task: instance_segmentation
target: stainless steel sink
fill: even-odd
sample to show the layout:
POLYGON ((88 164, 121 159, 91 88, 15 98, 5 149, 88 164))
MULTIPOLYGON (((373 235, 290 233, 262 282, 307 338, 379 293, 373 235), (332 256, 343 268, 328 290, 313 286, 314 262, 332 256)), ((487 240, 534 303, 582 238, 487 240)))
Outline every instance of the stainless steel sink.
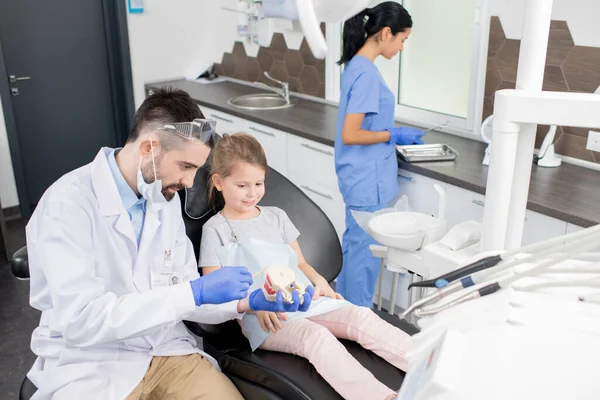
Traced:
POLYGON ((242 109, 253 110, 272 110, 289 108, 295 106, 295 101, 291 99, 288 101, 283 97, 277 94, 263 93, 253 94, 234 97, 229 99, 227 103, 232 106, 242 109))

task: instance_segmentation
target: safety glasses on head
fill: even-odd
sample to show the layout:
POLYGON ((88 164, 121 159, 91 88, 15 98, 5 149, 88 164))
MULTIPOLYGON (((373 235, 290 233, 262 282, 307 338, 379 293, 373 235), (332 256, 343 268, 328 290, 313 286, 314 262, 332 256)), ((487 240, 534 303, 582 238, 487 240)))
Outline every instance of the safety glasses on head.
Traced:
POLYGON ((160 130, 164 130, 175 133, 184 138, 189 140, 196 139, 206 144, 210 139, 214 131, 217 121, 197 118, 190 122, 185 122, 169 124, 158 129, 160 130))

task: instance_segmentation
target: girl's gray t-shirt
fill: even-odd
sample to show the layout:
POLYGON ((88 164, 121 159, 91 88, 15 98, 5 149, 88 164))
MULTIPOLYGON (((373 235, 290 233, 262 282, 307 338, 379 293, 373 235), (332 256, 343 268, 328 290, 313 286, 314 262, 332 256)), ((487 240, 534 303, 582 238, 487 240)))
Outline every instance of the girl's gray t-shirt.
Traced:
POLYGON ((247 239, 258 239, 273 243, 289 244, 295 241, 300 234, 287 215, 282 209, 275 207, 258 207, 261 212, 257 217, 247 220, 227 220, 219 213, 214 216, 204 224, 203 229, 200 247, 200 257, 199 267, 205 267, 220 266, 219 258, 216 251, 221 247, 235 241, 233 234, 234 231, 239 241, 247 239))

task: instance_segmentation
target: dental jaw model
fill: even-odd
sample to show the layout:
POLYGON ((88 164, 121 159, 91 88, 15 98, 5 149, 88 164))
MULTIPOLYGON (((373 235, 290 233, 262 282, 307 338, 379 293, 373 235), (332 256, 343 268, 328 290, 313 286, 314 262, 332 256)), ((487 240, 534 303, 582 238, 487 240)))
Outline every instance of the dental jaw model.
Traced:
POLYGON ((294 290, 298 292, 300 304, 303 304, 304 298, 303 296, 306 288, 303 285, 296 281, 296 275, 293 270, 284 266, 276 265, 272 265, 264 268, 256 274, 252 275, 255 277, 263 273, 265 274, 265 281, 262 287, 262 290, 266 299, 272 302, 276 302, 276 296, 279 291, 282 294, 284 302, 291 304, 293 301, 292 294, 294 290))

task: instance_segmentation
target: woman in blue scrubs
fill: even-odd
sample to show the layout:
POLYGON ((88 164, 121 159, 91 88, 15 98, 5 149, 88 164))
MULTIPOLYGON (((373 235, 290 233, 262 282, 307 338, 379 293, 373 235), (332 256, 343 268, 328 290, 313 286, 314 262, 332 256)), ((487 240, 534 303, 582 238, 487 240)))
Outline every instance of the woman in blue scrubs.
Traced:
POLYGON ((408 12, 398 3, 390 1, 364 11, 345 22, 343 32, 343 52, 339 64, 345 64, 341 82, 341 90, 335 147, 335 161, 339 187, 346 206, 346 229, 343 236, 343 268, 337 279, 336 290, 349 301, 354 304, 371 308, 375 285, 379 270, 379 261, 370 253, 369 245, 376 242, 357 225, 351 213, 352 210, 372 212, 385 208, 398 193, 397 173, 398 167, 395 152, 395 144, 422 144, 423 131, 407 127, 394 127, 395 96, 386 84, 374 61, 379 55, 391 60, 402 49, 404 42, 411 33, 412 20, 408 12))

